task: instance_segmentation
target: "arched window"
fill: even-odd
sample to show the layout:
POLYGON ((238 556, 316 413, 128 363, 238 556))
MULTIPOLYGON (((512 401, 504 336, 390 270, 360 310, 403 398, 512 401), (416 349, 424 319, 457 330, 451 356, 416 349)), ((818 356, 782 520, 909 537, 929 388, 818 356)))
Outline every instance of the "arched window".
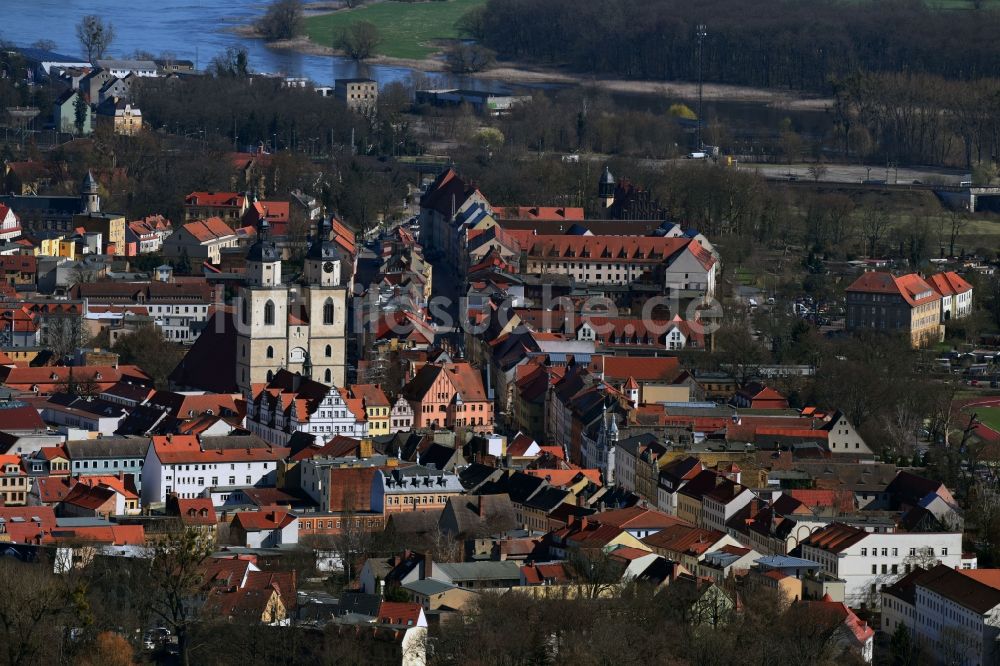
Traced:
POLYGON ((242 319, 242 323, 245 325, 249 324, 250 317, 249 310, 249 305, 248 300, 244 298, 241 303, 242 319))
POLYGON ((326 369, 324 373, 324 381, 329 384, 332 380, 332 373, 330 369, 326 369))
POLYGON ((273 378, 274 374, 272 370, 268 370, 266 377, 268 382, 270 382, 273 378))
POLYGON ((267 358, 271 359, 274 358, 274 351, 272 346, 268 346, 266 350, 266 354, 267 358))
POLYGON ((325 350, 325 356, 328 357, 332 357, 332 349, 331 345, 326 345, 325 350))
POLYGON ((264 325, 273 325, 275 322, 275 307, 273 301, 268 300, 264 307, 264 325))
POLYGON ((325 301, 323 308, 323 325, 332 325, 334 322, 334 307, 333 300, 329 298, 325 301))

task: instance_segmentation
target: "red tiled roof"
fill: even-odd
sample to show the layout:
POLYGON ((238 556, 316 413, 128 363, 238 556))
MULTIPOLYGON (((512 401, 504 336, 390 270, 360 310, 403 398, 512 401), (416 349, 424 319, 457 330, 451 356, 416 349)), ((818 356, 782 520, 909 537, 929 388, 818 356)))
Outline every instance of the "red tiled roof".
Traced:
POLYGON ((117 546, 132 545, 143 545, 145 541, 145 534, 143 525, 126 525, 112 524, 105 526, 76 526, 66 529, 56 528, 50 538, 54 541, 68 541, 73 542, 80 541, 113 544, 117 546))
POLYGON ((842 602, 833 602, 827 594, 822 601, 808 601, 802 602, 807 608, 832 617, 841 620, 859 645, 863 646, 866 642, 874 636, 874 630, 842 602))
POLYGON ((839 553, 867 537, 868 533, 861 529, 841 523, 834 523, 811 534, 803 543, 808 545, 835 553, 839 553))
POLYGON ((528 475, 544 479, 551 485, 557 487, 563 487, 575 482, 579 476, 583 476, 587 478, 589 482, 599 487, 602 485, 601 478, 601 473, 599 469, 571 469, 565 470, 543 469, 526 469, 522 471, 528 475))
POLYGON ((181 227, 189 233, 197 240, 202 243, 217 240, 217 239, 234 235, 235 231, 219 217, 211 217, 204 220, 196 220, 185 224, 181 227))
POLYGON ((591 358, 590 371, 598 375, 603 373, 605 381, 621 383, 631 377, 638 382, 670 382, 680 374, 681 369, 679 359, 675 357, 637 357, 615 356, 595 356, 591 358))
POLYGON ((13 431, 24 431, 43 432, 46 430, 46 426, 39 413, 34 407, 25 405, 3 409, 0 409, 0 431, 10 432, 13 431))
POLYGON ((297 586, 296 575, 294 571, 250 571, 247 575, 244 590, 267 590, 272 589, 278 593, 286 610, 290 612, 294 610, 297 604, 297 586))
POLYGON ((925 281, 918 274, 909 274, 901 276, 894 276, 890 273, 873 271, 864 273, 860 276, 847 288, 847 292, 868 293, 896 294, 901 296, 911 307, 925 304, 940 299, 940 295, 925 281))
POLYGON ((76 483, 75 479, 65 476, 50 476, 46 477, 39 477, 34 480, 35 487, 37 488, 38 500, 45 505, 54 504, 63 500, 76 483))
POLYGON ((32 391, 32 387, 37 386, 40 393, 49 393, 66 385, 71 373, 75 381, 86 381, 93 380, 102 391, 113 386, 125 377, 141 382, 151 382, 151 378, 135 365, 122 365, 117 367, 107 366, 59 366, 15 368, 0 365, 0 384, 22 391, 32 391))
POLYGON ((409 626, 417 626, 422 610, 420 604, 412 602, 394 602, 382 601, 379 608, 378 615, 378 624, 387 624, 409 626))
POLYGON ((509 219, 534 220, 584 220, 584 209, 580 207, 529 206, 508 206, 506 207, 494 207, 494 213, 498 218, 509 219))
POLYGON ((152 436, 152 442, 155 453, 162 464, 195 463, 222 463, 265 461, 276 461, 288 456, 289 449, 285 447, 273 447, 260 441, 258 446, 242 448, 212 449, 202 449, 197 436, 185 435, 152 436))
POLYGON ((532 436, 519 432, 512 441, 508 444, 507 451, 508 454, 515 457, 523 457, 532 446, 537 446, 537 444, 532 436))
POLYGON ((246 531, 258 531, 284 528, 296 520, 296 516, 288 512, 277 510, 259 511, 242 511, 237 513, 233 520, 233 525, 239 524, 246 531))
POLYGON ((238 411, 235 402, 240 396, 236 394, 220 394, 216 393, 194 394, 158 390, 149 399, 148 404, 165 410, 171 415, 180 419, 198 416, 210 411, 215 415, 219 415, 224 409, 234 413, 238 411))
POLYGON ((982 584, 1000 590, 1000 569, 993 568, 991 569, 965 569, 957 570, 962 574, 973 579, 982 584))
POLYGON ((787 437, 826 440, 829 434, 828 431, 820 429, 796 428, 772 427, 760 427, 755 429, 755 434, 759 436, 768 436, 787 437))
POLYGON ((234 207, 243 207, 245 200, 245 195, 237 192, 200 192, 196 191, 191 193, 185 197, 185 205, 190 206, 234 207))
POLYGON ((210 498, 193 498, 189 499, 177 498, 177 505, 181 522, 185 525, 192 526, 201 525, 208 526, 215 525, 217 521, 216 511, 210 498))
POLYGON ((593 520, 625 529, 640 529, 657 528, 661 529, 675 525, 690 525, 687 522, 659 511, 641 507, 634 506, 626 508, 602 511, 592 516, 593 520))
POLYGON ((558 459, 563 460, 565 459, 565 453, 561 446, 550 445, 548 446, 539 446, 543 453, 547 453, 558 459))
POLYGON ((850 491, 845 491, 814 489, 791 489, 784 492, 808 507, 828 507, 836 509, 840 512, 847 513, 854 511, 855 507, 854 493, 850 491))
POLYGON ((56 522, 53 508, 46 506, 26 506, 20 507, 0 506, 0 518, 4 519, 7 535, 12 543, 39 543, 49 539, 50 532, 55 528, 56 522))
POLYGON ((102 486, 88 486, 87 484, 77 483, 73 487, 62 500, 63 503, 81 507, 86 509, 97 510, 115 497, 115 491, 109 488, 102 486))
POLYGON ((929 276, 927 281, 930 286, 942 296, 952 296, 968 292, 972 290, 972 286, 954 271, 948 271, 929 276))
POLYGON ((627 561, 631 561, 653 554, 649 551, 646 551, 631 547, 624 546, 613 549, 609 556, 627 561))
POLYGON ((685 523, 667 527, 654 534, 644 537, 643 542, 648 546, 665 550, 670 552, 690 554, 699 556, 703 554, 725 536, 722 532, 692 526, 685 523))
POLYGON ((348 390, 353 397, 362 400, 366 408, 375 407, 390 407, 391 405, 387 397, 381 387, 375 384, 355 384, 349 386, 348 390))
POLYGON ((524 565, 520 567, 521 574, 527 585, 540 585, 544 583, 555 584, 567 583, 572 579, 566 570, 563 563, 553 563, 551 564, 524 565))
POLYGON ((643 236, 578 236, 556 235, 532 235, 526 246, 528 256, 546 259, 567 258, 585 258, 592 262, 602 261, 613 262, 629 261, 653 264, 665 262, 669 257, 686 248, 692 241, 686 238, 651 237, 643 236))

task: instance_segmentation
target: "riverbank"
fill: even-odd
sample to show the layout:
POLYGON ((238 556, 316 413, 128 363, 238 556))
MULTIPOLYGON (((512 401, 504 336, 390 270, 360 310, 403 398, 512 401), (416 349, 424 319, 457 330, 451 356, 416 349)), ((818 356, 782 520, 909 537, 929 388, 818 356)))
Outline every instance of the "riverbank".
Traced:
MULTIPOLYGON (((673 82, 606 78, 513 62, 503 62, 485 71, 465 75, 477 79, 495 81, 513 86, 524 85, 588 86, 609 92, 642 95, 652 95, 675 99, 696 100, 698 95, 697 83, 678 81, 673 82)), ((832 103, 833 99, 804 95, 797 92, 708 83, 703 85, 703 98, 707 101, 723 101, 757 103, 790 110, 811 111, 823 111, 832 103)), ((448 72, 440 53, 420 59, 374 56, 363 61, 364 64, 403 67, 423 72, 448 72)), ((311 55, 334 57, 346 57, 345 53, 331 47, 319 45, 305 36, 268 44, 270 48, 285 50, 311 55)), ((247 37, 258 37, 252 28, 240 29, 240 34, 247 37)))

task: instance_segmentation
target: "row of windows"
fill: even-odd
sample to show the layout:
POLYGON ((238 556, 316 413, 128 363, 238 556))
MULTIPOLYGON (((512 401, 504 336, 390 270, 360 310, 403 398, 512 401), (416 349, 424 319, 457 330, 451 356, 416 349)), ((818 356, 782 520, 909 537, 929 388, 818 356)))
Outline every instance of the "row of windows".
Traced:
MULTIPOLYGON (((415 497, 405 496, 401 497, 397 496, 388 496, 386 500, 387 504, 393 504, 397 505, 402 504, 426 504, 435 502, 435 496, 431 495, 424 495, 415 497)), ((447 500, 446 496, 437 495, 437 503, 443 503, 447 500)))
MULTIPOLYGON (((103 461, 103 469, 126 467, 143 467, 144 461, 140 459, 134 459, 121 461, 116 460, 112 461, 107 460, 103 461)), ((90 461, 73 461, 73 469, 90 469, 90 461)), ((98 461, 93 461, 93 469, 102 468, 98 461)))
MULTIPOLYGON (((376 518, 355 518, 354 523, 356 527, 368 526, 369 528, 382 526, 380 520, 376 518)), ((341 519, 332 520, 332 519, 325 520, 325 524, 326 529, 341 528, 342 524, 341 519)), ((313 529, 313 520, 304 520, 302 523, 302 529, 313 529)), ((324 521, 316 519, 315 522, 315 529, 324 529, 324 521)))
MULTIPOLYGON (((322 320, 324 325, 332 325, 334 322, 334 303, 332 299, 328 298, 323 306, 322 320)), ((274 325, 275 321, 275 303, 270 299, 265 302, 264 309, 264 325, 274 325)), ((249 301, 245 298, 242 302, 242 319, 244 324, 250 324, 249 301)))
MULTIPOLYGON (((192 465, 188 464, 186 465, 178 465, 168 469, 174 471, 198 471, 199 469, 199 464, 192 465)), ((213 471, 219 469, 219 465, 215 464, 209 465, 201 464, 200 469, 207 472, 210 468, 213 471)), ((249 470, 254 463, 239 463, 243 465, 249 470)), ((264 461, 263 465, 263 469, 268 470, 270 463, 264 461)), ((236 470, 236 463, 230 463, 230 470, 236 470)))
MULTIPOLYGON (((150 314, 180 314, 182 306, 178 305, 172 306, 165 306, 149 305, 148 308, 150 314)), ((183 313, 191 313, 195 314, 202 313, 207 313, 208 306, 189 306, 185 305, 183 308, 183 313)))
MULTIPOLYGON (((204 488, 205 484, 205 477, 177 477, 177 484, 194 484, 204 488)), ((219 485, 219 476, 212 476, 210 485, 214 487, 219 485)), ((228 476, 228 485, 232 486, 236 485, 236 476, 228 476)), ((245 483, 249 485, 253 483, 251 475, 247 475, 245 478, 245 483)), ((167 481, 173 481, 173 477, 169 475, 166 478, 167 481)), ((169 494, 169 486, 167 491, 169 494)))

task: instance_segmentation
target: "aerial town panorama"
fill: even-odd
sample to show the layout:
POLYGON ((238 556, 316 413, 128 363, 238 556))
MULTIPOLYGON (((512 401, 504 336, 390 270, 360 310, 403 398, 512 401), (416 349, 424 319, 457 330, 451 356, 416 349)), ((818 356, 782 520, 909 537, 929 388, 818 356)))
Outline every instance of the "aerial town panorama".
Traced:
POLYGON ((990 666, 1000 664, 1000 49, 1000 0, 245 0, 190 2, 3 0, 0 12, 0 666, 271 666, 282 664, 437 666, 801 666, 990 666))

